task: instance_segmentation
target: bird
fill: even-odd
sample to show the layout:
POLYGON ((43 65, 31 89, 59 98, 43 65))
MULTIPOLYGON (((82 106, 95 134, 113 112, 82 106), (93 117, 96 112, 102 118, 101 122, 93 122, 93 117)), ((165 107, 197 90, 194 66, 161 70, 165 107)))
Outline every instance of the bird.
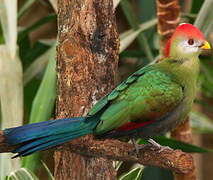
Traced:
POLYGON ((203 49, 210 49, 211 47, 200 30, 191 24, 185 23, 178 25, 173 34, 165 46, 164 57, 160 62, 148 65, 140 69, 131 75, 108 94, 95 104, 85 117, 76 117, 61 119, 50 120, 46 121, 7 129, 3 130, 4 137, 7 144, 17 146, 11 153, 17 153, 15 157, 22 156, 26 156, 38 151, 49 149, 82 136, 89 134, 93 134, 95 138, 115 138, 127 137, 132 139, 141 138, 150 139, 155 136, 161 135, 176 127, 179 124, 184 121, 191 109, 196 95, 198 74, 199 74, 199 56, 203 49))

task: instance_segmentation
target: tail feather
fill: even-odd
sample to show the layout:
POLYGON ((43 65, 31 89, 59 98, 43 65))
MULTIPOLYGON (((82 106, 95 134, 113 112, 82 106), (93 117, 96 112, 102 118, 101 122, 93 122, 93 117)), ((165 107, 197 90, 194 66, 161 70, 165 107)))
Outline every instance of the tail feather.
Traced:
MULTIPOLYGON (((59 139, 59 140, 67 136, 65 135, 67 134, 60 134, 56 136, 49 136, 45 137, 45 136, 41 138, 36 139, 29 141, 26 142, 22 144, 23 145, 19 147, 14 150, 13 153, 16 153, 28 150, 41 145, 45 143, 50 143, 48 142, 53 141, 59 139)), ((70 138, 70 135, 69 136, 70 138)))
MULTIPOLYGON (((19 154, 13 157, 15 158, 19 156, 26 156, 38 151, 45 150, 53 147, 57 145, 62 144, 70 140, 75 138, 75 137, 72 136, 72 138, 69 134, 69 136, 66 136, 62 138, 50 139, 52 140, 47 141, 36 146, 26 148, 25 150, 25 147, 22 151, 22 149, 17 149, 15 153, 17 153, 19 154)), ((79 137, 81 136, 76 136, 76 138, 78 137, 79 137)), ((85 134, 80 135, 82 136, 85 134)))
POLYGON ((97 120, 91 121, 86 121, 86 118, 82 117, 75 118, 55 120, 51 120, 43 122, 25 125, 25 126, 18 127, 6 129, 4 131, 4 135, 7 143, 11 145, 19 145, 13 152, 19 154, 14 157, 21 156, 25 156, 34 153, 34 152, 44 150, 58 145, 81 136, 92 133, 98 122, 97 120))
POLYGON ((49 136, 45 136, 40 138, 31 140, 32 141, 28 141, 24 143, 23 144, 23 145, 17 148, 12 152, 14 153, 18 153, 26 151, 33 148, 37 147, 41 148, 41 145, 46 144, 47 147, 49 147, 49 144, 54 142, 58 142, 63 143, 62 140, 66 138, 70 138, 68 140, 74 139, 78 137, 83 136, 83 135, 91 133, 91 131, 89 128, 86 132, 85 129, 81 129, 81 131, 80 132, 78 128, 78 131, 74 132, 65 133, 56 135, 49 136))
POLYGON ((80 117, 76 117, 78 118, 61 119, 57 120, 52 120, 36 123, 32 124, 28 124, 23 126, 13 128, 5 129, 4 131, 4 135, 9 143, 9 144, 14 145, 19 144, 23 142, 28 141, 32 139, 38 138, 46 136, 55 135, 68 132, 76 129, 76 125, 77 126, 86 118, 80 117))

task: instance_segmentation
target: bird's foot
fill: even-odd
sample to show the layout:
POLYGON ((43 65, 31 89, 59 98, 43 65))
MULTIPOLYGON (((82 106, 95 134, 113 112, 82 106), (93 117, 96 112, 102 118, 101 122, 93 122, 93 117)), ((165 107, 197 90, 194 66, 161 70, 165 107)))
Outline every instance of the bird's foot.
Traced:
POLYGON ((173 149, 167 146, 163 146, 156 142, 152 139, 148 139, 149 144, 151 144, 155 150, 157 148, 159 153, 165 150, 171 150, 173 149))
POLYGON ((131 139, 131 141, 135 148, 136 154, 139 155, 139 150, 143 149, 148 147, 152 149, 152 150, 156 150, 157 149, 159 153, 165 150, 171 150, 173 149, 167 146, 163 146, 156 142, 152 139, 150 139, 152 138, 148 139, 148 144, 141 145, 137 143, 135 139, 131 139))
POLYGON ((139 154, 139 150, 144 147, 140 145, 136 142, 136 140, 135 139, 131 139, 132 144, 134 145, 137 156, 139 154))

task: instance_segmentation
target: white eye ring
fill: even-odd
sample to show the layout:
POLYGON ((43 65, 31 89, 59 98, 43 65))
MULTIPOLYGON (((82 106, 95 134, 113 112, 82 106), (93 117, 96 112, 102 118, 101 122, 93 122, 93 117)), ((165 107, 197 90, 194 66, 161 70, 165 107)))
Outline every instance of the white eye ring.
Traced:
POLYGON ((191 53, 198 52, 199 50, 198 45, 197 47, 198 42, 195 40, 191 38, 190 39, 186 39, 182 41, 178 44, 178 50, 181 52, 187 53, 191 53))
POLYGON ((190 45, 194 45, 194 43, 195 43, 193 39, 190 39, 186 42, 190 45))

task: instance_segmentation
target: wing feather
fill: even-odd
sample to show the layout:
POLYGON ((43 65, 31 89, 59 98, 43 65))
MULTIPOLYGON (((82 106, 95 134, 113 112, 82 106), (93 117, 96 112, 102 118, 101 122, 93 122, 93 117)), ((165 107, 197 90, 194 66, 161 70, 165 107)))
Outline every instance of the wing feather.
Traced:
MULTIPOLYGON (((184 94, 182 86, 176 82, 175 83, 170 75, 160 71, 159 69, 150 69, 139 75, 134 75, 138 73, 137 72, 125 81, 125 84, 132 83, 124 89, 117 87, 108 97, 108 106, 105 110, 100 117, 101 121, 96 128, 96 133, 97 135, 105 133, 118 128, 130 122, 136 122, 140 123, 149 121, 156 120, 173 110, 183 99, 184 94), (116 96, 112 94, 116 92, 116 96), (120 92, 119 89, 123 89, 120 92)), ((122 84, 121 87, 125 85, 122 84)))
POLYGON ((120 93, 126 89, 141 76, 146 72, 153 68, 151 65, 137 71, 129 77, 123 82, 116 87, 113 91, 97 102, 90 111, 88 115, 91 116, 95 115, 96 114, 108 106, 110 102, 111 102, 117 98, 119 97, 120 93))

